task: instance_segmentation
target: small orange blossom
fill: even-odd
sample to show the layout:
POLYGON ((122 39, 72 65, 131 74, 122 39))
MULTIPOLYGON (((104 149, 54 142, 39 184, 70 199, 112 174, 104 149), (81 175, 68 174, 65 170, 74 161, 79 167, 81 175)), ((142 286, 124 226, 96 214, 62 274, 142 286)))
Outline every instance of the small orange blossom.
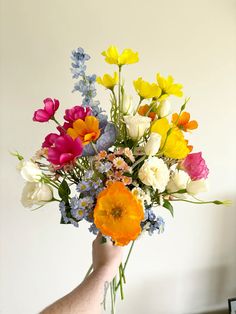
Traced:
POLYGON ((176 124, 177 121, 177 124, 178 128, 186 132, 186 131, 196 129, 198 126, 198 124, 196 120, 189 121, 190 119, 190 114, 187 112, 182 112, 180 116, 176 113, 175 112, 172 116, 172 123, 176 124))

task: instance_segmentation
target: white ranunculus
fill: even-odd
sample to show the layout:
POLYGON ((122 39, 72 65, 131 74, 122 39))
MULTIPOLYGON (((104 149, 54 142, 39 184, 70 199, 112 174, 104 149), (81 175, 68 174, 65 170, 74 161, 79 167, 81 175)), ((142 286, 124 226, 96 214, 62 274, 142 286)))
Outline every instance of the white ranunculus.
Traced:
POLYGON ((181 170, 175 170, 174 174, 171 177, 167 185, 167 191, 170 193, 177 192, 177 191, 182 189, 186 189, 187 184, 189 180, 190 179, 188 175, 185 171, 181 170))
POLYGON ((151 118, 144 116, 138 115, 140 114, 135 114, 134 116, 130 115, 124 116, 124 120, 128 131, 129 136, 134 140, 139 140, 144 134, 146 130, 150 127, 151 119, 151 118))
POLYGON ((153 132, 150 135, 149 139, 145 146, 144 145, 144 150, 146 155, 151 156, 156 155, 159 150, 161 142, 161 138, 160 134, 153 132))
POLYGON ((22 176, 26 181, 31 182, 36 182, 40 181, 42 174, 42 172, 36 164, 31 161, 24 161, 21 165, 21 169, 19 169, 22 176))
POLYGON ((132 102, 132 96, 130 95, 124 94, 123 99, 123 106, 122 110, 125 115, 129 115, 133 113, 134 109, 132 102))
POLYGON ((162 159, 155 157, 149 157, 144 163, 140 169, 138 175, 140 179, 145 185, 152 186, 153 188, 154 189, 160 191, 158 192, 162 192, 164 191, 169 180, 169 170, 167 166, 162 159))
POLYGON ((193 195, 204 192, 207 192, 208 188, 207 187, 207 181, 203 179, 199 179, 201 180, 192 181, 188 182, 188 183, 186 188, 188 193, 193 195))
POLYGON ((159 105, 157 109, 157 113, 160 118, 167 116, 171 113, 171 105, 169 101, 167 100, 162 100, 159 105))
POLYGON ((51 200, 52 200, 53 196, 52 188, 48 185, 44 183, 38 182, 26 182, 26 183, 23 189, 21 198, 21 202, 24 207, 31 207, 34 205, 42 205, 47 202, 51 200))

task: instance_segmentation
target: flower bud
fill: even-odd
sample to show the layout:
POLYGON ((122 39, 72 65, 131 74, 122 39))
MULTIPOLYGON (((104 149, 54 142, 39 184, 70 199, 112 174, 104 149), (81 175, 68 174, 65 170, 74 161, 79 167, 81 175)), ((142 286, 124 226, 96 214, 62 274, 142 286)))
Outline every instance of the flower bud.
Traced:
POLYGON ((160 134, 152 132, 148 141, 144 147, 145 154, 149 156, 153 156, 156 155, 159 150, 161 142, 161 138, 160 134))
POLYGON ((159 105, 157 109, 158 116, 161 118, 167 116, 171 113, 171 105, 169 101, 167 100, 162 100, 159 105))

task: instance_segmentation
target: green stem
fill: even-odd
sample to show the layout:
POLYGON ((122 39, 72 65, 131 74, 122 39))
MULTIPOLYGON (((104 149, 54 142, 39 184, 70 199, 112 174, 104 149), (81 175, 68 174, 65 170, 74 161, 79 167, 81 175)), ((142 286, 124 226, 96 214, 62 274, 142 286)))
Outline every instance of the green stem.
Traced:
POLYGON ((131 168, 133 169, 140 163, 145 160, 146 156, 145 154, 144 156, 143 156, 134 163, 131 168))
POLYGON ((137 113, 141 103, 142 102, 144 98, 140 96, 139 102, 135 112, 135 115, 137 113))
MULTIPOLYGON (((133 241, 130 247, 126 260, 124 264, 123 270, 123 274, 124 273, 128 262, 132 251, 134 246, 135 241, 133 241)), ((116 292, 120 284, 121 280, 120 279, 117 285, 116 286, 116 290, 115 288, 116 292)))
POLYGON ((115 309, 114 296, 113 285, 111 281, 110 285, 111 299, 111 314, 115 314, 115 309))
POLYGON ((84 278, 84 280, 89 276, 93 269, 93 265, 92 263, 88 270, 84 278))
POLYGON ((217 200, 213 201, 199 201, 201 202, 187 200, 185 199, 174 199, 171 201, 180 201, 196 204, 210 204, 223 205, 224 203, 220 201, 217 200))
POLYGON ((122 267, 120 264, 119 269, 119 279, 120 285, 119 284, 120 287, 120 291, 121 299, 122 301, 124 299, 123 286, 122 280, 123 282, 122 277, 123 269, 121 269, 122 267))
POLYGON ((119 66, 119 70, 118 83, 118 104, 119 108, 118 113, 118 118, 119 128, 120 130, 121 116, 121 109, 122 111, 121 106, 121 70, 122 66, 119 66))

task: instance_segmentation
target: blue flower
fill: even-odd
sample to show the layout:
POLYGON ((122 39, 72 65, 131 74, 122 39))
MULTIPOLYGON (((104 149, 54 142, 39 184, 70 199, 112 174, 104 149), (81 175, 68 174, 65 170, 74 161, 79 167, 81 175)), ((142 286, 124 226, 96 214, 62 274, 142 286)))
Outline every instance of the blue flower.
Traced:
POLYGON ((89 191, 91 187, 90 182, 86 180, 84 180, 80 182, 77 184, 76 190, 81 193, 89 191))
POLYGON ((100 173, 104 173, 108 172, 111 168, 112 167, 112 163, 108 162, 103 163, 101 162, 100 162, 97 168, 97 169, 100 173))
POLYGON ((66 209, 65 202, 63 202, 63 201, 59 203, 59 209, 61 213, 63 219, 66 224, 67 222, 68 224, 69 220, 66 213, 66 209))
POLYGON ((94 175, 94 171, 92 170, 88 170, 85 172, 84 179, 91 179, 94 175))
POLYGON ((79 199, 79 208, 86 209, 88 209, 92 207, 94 203, 94 201, 92 197, 88 196, 84 197, 79 199))
POLYGON ((149 235, 153 235, 154 231, 156 231, 160 234, 161 233, 163 233, 164 229, 165 223, 162 217, 158 216, 156 220, 151 221, 148 229, 147 230, 149 234, 149 235))
POLYGON ((85 216, 85 209, 78 208, 76 209, 72 209, 71 214, 74 218, 78 220, 82 220, 85 216))
POLYGON ((96 235, 97 235, 99 231, 94 223, 93 224, 92 223, 88 229, 90 232, 96 235))

